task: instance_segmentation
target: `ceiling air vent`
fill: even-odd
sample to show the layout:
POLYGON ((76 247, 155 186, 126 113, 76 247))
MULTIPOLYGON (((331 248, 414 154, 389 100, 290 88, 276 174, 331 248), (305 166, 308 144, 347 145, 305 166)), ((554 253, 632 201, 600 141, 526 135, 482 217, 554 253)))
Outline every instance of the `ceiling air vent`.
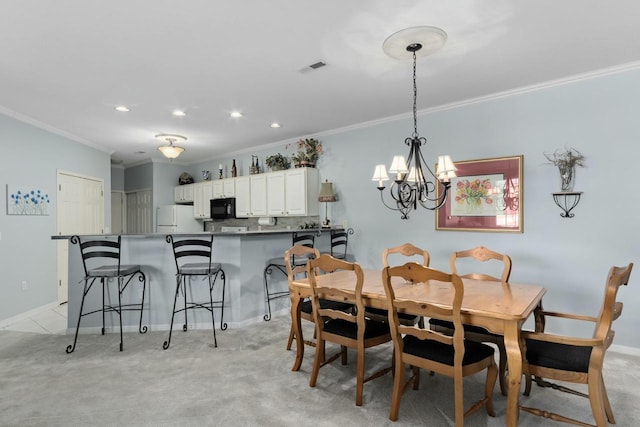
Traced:
POLYGON ((301 73, 305 73, 311 71, 316 70, 323 67, 327 65, 323 60, 319 60, 301 69, 300 70, 301 73))

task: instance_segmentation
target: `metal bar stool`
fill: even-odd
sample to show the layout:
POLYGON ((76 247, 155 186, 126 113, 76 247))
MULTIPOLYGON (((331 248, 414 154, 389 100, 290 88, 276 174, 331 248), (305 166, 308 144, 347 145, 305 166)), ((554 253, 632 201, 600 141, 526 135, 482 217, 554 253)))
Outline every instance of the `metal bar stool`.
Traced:
MULTIPOLYGON (((288 289, 280 291, 270 291, 268 277, 270 277, 274 269, 278 270, 285 276, 287 276, 287 269, 283 255, 279 257, 272 258, 268 261, 263 273, 265 292, 265 298, 267 313, 262 317, 266 321, 271 320, 271 312, 270 301, 290 295, 288 289)), ((315 240, 315 234, 302 234, 295 232, 292 235, 292 246, 298 245, 305 246, 309 248, 314 248, 315 240)), ((307 256, 298 256, 292 255, 291 263, 292 267, 303 265, 306 265, 308 258, 307 256)))
POLYGON ((139 332, 142 334, 147 332, 147 326, 142 327, 142 321, 146 284, 146 277, 138 265, 121 265, 121 236, 118 236, 116 241, 105 239, 83 241, 79 236, 75 235, 70 238, 71 244, 79 244, 85 273, 84 282, 84 287, 77 324, 73 345, 67 346, 66 352, 71 353, 75 350, 81 319, 85 316, 102 311, 102 325, 101 334, 105 335, 105 312, 115 312, 119 315, 120 337, 120 351, 123 351, 122 311, 135 310, 140 310, 139 332), (102 308, 83 313, 85 298, 97 279, 99 279, 102 286, 102 308), (122 304, 122 294, 136 275, 142 284, 142 295, 140 304, 122 304), (105 303, 105 294, 108 294, 108 284, 111 279, 117 279, 118 304, 105 303))
POLYGON ((221 330, 227 330, 227 325, 224 321, 224 299, 226 280, 225 274, 220 263, 212 263, 212 256, 213 236, 209 239, 192 237, 177 239, 172 235, 166 235, 166 241, 172 245, 176 267, 176 289, 174 301, 169 336, 163 345, 163 349, 168 349, 170 345, 175 314, 179 312, 184 312, 183 332, 188 330, 188 309, 194 309, 203 308, 211 312, 214 346, 217 347, 217 342, 215 328, 214 308, 221 308, 221 330), (209 302, 187 301, 187 285, 191 288, 191 279, 195 276, 207 277, 209 290, 209 302), (213 296, 214 285, 219 276, 222 281, 222 295, 220 300, 214 301, 213 296), (184 299, 184 308, 176 309, 178 294, 182 288, 184 299))

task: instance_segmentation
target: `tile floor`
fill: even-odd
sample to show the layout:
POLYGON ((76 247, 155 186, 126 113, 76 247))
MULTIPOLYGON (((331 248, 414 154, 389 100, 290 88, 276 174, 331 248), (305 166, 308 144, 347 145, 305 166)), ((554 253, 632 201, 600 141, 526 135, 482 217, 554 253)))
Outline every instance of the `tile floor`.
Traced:
POLYGON ((26 318, 20 320, 0 328, 2 330, 6 330, 44 334, 56 334, 65 335, 67 327, 67 304, 63 304, 55 307, 41 310, 31 314, 26 318))

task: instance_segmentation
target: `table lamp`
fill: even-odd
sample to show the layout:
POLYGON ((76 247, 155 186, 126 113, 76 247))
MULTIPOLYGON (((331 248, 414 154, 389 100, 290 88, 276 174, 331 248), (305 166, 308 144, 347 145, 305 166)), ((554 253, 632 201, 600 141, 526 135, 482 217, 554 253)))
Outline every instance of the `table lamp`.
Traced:
POLYGON ((328 204, 326 203, 332 202, 336 202, 337 200, 333 190, 332 183, 327 180, 323 183, 321 183, 321 187, 318 199, 319 202, 325 202, 325 218, 322 224, 322 228, 330 228, 330 221, 327 214, 328 204))

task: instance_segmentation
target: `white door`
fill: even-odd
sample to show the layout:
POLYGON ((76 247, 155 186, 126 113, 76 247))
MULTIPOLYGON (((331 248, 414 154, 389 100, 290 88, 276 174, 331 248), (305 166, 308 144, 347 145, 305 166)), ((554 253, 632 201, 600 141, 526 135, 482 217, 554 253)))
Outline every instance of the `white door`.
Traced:
POLYGON ((125 214, 125 196, 123 192, 119 191, 111 191, 111 233, 120 234, 124 232, 126 219, 125 214))
MULTIPOLYGON (((104 225, 104 205, 103 180, 97 178, 82 176, 67 172, 58 172, 57 179, 58 183, 57 200, 57 235, 90 234, 98 234, 103 233, 104 225)), ((68 245, 71 243, 66 240, 60 240, 57 244, 57 294, 59 304, 68 301, 68 245)))

